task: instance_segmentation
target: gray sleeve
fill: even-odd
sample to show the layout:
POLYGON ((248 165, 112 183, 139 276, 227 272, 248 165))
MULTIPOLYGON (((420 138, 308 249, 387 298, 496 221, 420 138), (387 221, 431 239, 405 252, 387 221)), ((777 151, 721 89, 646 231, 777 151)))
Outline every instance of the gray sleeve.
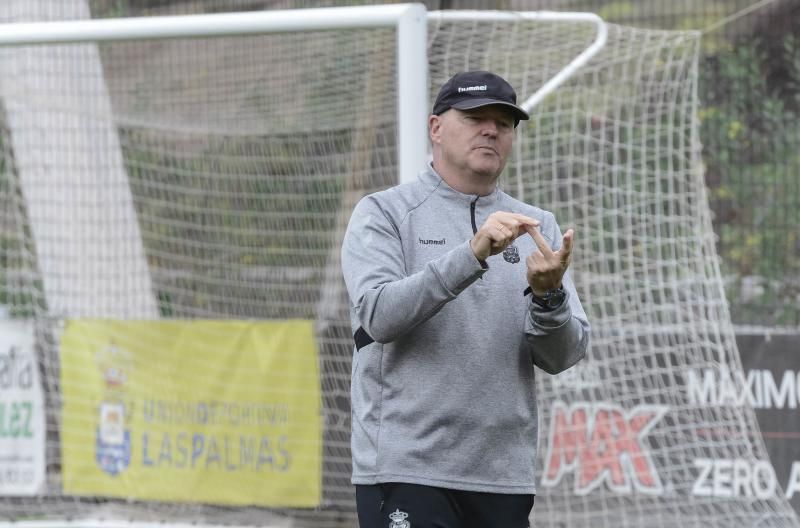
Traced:
MULTIPOLYGON (((526 339, 533 362, 538 367, 551 374, 556 374, 572 366, 585 357, 588 344, 590 327, 568 270, 561 282, 568 295, 565 300, 557 309, 547 312, 529 299, 528 309, 525 324, 526 339)), ((562 239, 562 233, 551 215, 542 227, 546 238, 553 241, 553 250, 559 250, 562 239)))
POLYGON ((457 246, 437 259, 428 262, 421 271, 407 275, 402 242, 397 228, 372 197, 366 197, 359 202, 352 215, 343 242, 341 256, 343 273, 351 304, 362 327, 378 343, 391 342, 437 313, 440 309, 481 276, 485 271, 475 257, 467 241, 457 246))

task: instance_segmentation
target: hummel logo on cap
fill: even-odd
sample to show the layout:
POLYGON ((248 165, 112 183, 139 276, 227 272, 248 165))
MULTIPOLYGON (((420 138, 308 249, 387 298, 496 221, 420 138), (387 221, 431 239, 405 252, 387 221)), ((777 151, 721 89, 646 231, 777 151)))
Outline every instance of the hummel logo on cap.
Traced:
POLYGON ((489 105, 502 105, 508 108, 514 117, 516 125, 520 120, 529 120, 529 114, 516 104, 516 93, 509 83, 499 76, 487 71, 471 71, 456 74, 442 86, 433 107, 432 114, 439 115, 451 108, 462 110, 468 110, 489 105))
POLYGON ((488 89, 487 85, 479 85, 481 86, 460 87, 459 85, 458 90, 459 93, 469 91, 487 91, 488 89))

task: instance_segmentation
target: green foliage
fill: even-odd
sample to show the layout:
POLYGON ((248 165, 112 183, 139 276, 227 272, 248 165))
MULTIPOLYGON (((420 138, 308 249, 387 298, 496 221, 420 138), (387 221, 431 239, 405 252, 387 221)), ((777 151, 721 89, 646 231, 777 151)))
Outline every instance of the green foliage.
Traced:
POLYGON ((789 36, 781 41, 782 54, 768 53, 766 43, 758 39, 740 43, 728 53, 706 59, 701 67, 700 89, 705 105, 699 114, 711 205, 715 213, 715 230, 719 237, 718 247, 729 286, 727 291, 734 321, 751 324, 800 325, 800 282, 800 246, 797 241, 800 230, 800 192, 797 181, 800 156, 796 151, 800 136, 798 114, 800 87, 800 56, 797 37, 789 36))
POLYGON ((618 0, 608 4, 599 9, 598 15, 605 20, 615 20, 628 18, 635 14, 636 10, 633 2, 629 0, 618 0))
POLYGON ((24 247, 25 233, 23 226, 14 218, 13 199, 16 189, 13 184, 8 153, 4 147, 2 134, 0 134, 0 307, 6 307, 8 316, 14 318, 27 318, 44 309, 41 281, 29 279, 34 275, 33 265, 23 256, 32 254, 30 248, 24 247))
POLYGON ((794 104, 795 110, 800 110, 800 37, 793 35, 789 35, 783 40, 784 55, 786 59, 786 65, 788 72, 786 87, 794 104))
POLYGON ((94 18, 113 18, 129 16, 130 14, 129 0, 89 0, 90 11, 94 18))

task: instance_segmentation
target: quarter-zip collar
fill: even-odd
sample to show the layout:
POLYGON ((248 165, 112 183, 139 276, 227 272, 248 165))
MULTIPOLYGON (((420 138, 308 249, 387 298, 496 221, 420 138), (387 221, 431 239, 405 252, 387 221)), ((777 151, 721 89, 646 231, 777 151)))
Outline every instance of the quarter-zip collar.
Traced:
POLYGON ((434 169, 430 161, 425 169, 419 173, 419 178, 425 184, 433 188, 437 188, 437 194, 443 198, 461 203, 474 209, 475 205, 471 206, 477 200, 476 206, 481 207, 494 204, 498 201, 500 191, 496 185, 491 194, 483 196, 472 194, 464 194, 452 188, 434 169))
POLYGON ((475 213, 478 200, 480 197, 476 196, 474 200, 470 202, 470 210, 471 222, 473 234, 477 234, 477 222, 475 217, 475 213))

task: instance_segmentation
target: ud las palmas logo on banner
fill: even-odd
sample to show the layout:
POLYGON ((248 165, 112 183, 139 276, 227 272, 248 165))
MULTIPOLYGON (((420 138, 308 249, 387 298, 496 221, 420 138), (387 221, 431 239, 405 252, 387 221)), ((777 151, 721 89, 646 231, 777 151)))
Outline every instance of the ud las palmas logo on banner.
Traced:
POLYGON ((99 405, 99 413, 96 437, 96 460, 100 468, 105 472, 114 476, 125 470, 129 465, 131 457, 131 432, 126 427, 126 412, 131 406, 125 404, 125 386, 131 366, 130 354, 113 343, 95 354, 96 365, 102 375, 104 386, 102 400, 99 405))

